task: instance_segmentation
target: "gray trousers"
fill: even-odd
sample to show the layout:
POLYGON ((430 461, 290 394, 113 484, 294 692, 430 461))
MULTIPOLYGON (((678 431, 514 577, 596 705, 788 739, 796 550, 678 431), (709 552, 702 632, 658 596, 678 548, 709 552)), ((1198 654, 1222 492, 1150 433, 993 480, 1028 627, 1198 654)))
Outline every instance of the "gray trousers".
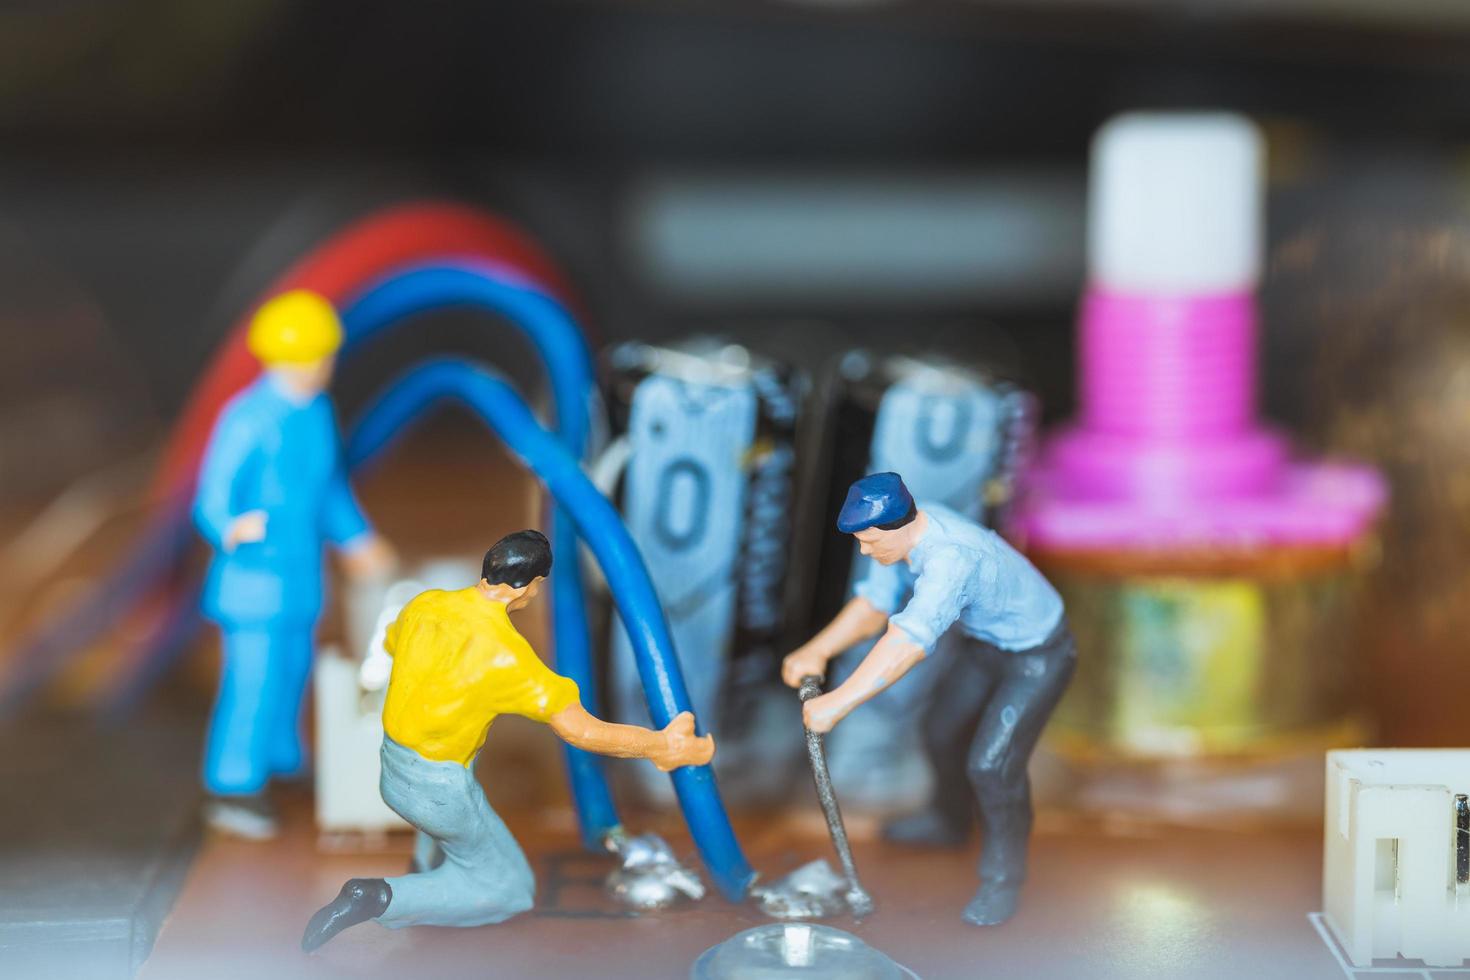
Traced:
POLYGON ((388 908, 377 919, 392 929, 412 925, 473 926, 501 922, 532 907, 535 889, 534 876, 525 855, 489 803, 470 769, 454 762, 431 761, 385 736, 382 747, 381 795, 387 804, 418 830, 414 856, 424 871, 386 879, 392 893, 388 908))
POLYGON ((1029 837, 1033 820, 1027 762, 1051 714, 1063 694, 1075 668, 1076 648, 1065 615, 1045 641, 1026 651, 1005 651, 970 637, 958 637, 925 718, 924 743, 936 775, 935 809, 955 827, 968 827, 978 809, 983 836, 979 875, 985 882, 1018 884, 1025 878, 1029 837))

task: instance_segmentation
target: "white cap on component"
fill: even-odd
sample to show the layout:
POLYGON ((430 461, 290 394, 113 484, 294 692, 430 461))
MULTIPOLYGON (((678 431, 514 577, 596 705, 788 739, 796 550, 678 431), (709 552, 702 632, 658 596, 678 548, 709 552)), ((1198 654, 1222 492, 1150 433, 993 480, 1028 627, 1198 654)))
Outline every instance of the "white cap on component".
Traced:
POLYGON ((1261 263, 1263 196, 1263 141, 1257 128, 1247 117, 1225 112, 1136 112, 1114 117, 1099 130, 1093 140, 1089 194, 1089 270, 1092 284, 1114 291, 1175 294, 1195 294, 1251 290, 1258 280, 1261 263))

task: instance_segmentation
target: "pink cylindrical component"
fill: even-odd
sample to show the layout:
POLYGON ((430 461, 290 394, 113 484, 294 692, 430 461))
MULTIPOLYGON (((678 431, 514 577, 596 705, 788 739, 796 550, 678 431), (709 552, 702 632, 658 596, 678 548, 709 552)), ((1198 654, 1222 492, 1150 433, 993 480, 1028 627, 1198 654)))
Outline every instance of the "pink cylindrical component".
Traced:
POLYGON ((1197 508, 1204 504, 1260 494, 1278 484, 1288 458, 1288 448, 1283 439, 1268 430, 1249 430, 1236 438, 1156 439, 1134 436, 1119 436, 1079 427, 1057 435, 1050 444, 1048 457, 1069 498, 1080 501, 1127 500, 1155 509, 1197 508))
POLYGON ((1257 425, 1254 416, 1254 306, 1249 293, 1186 296, 1127 294, 1094 287, 1083 302, 1079 333, 1080 424, 1052 442, 1051 460, 1073 499, 1129 499, 1144 505, 1165 509, 1267 491, 1279 477, 1287 455, 1283 441, 1257 425))
POLYGON ((1249 293, 1195 296, 1128 295, 1094 287, 1084 300, 1079 331, 1079 393, 1083 426, 1094 433, 1162 441, 1224 438, 1245 432, 1253 424, 1255 392, 1255 314, 1249 293))
POLYGON ((1108 122, 1094 140, 1089 205, 1089 287, 1078 314, 1077 418, 1045 442, 1030 478, 1030 492, 1014 513, 1017 529, 1034 549, 1063 553, 1087 549, 1199 552, 1202 548, 1238 552, 1265 545, 1349 546, 1371 527, 1387 495, 1381 476, 1369 467, 1295 459, 1288 439, 1257 416, 1257 309, 1254 294, 1261 267, 1264 141, 1250 120, 1227 113, 1129 113, 1108 122))
POLYGON ((1249 292, 1186 295, 1122 293, 1094 287, 1083 302, 1079 327, 1079 415, 1076 422, 1048 440, 1032 478, 1032 495, 1016 514, 1017 526, 1033 547, 1045 549, 1221 546, 1315 544, 1346 544, 1366 530, 1383 504, 1386 490, 1379 475, 1367 467, 1321 465, 1292 460, 1289 443, 1255 415, 1255 305, 1249 292))

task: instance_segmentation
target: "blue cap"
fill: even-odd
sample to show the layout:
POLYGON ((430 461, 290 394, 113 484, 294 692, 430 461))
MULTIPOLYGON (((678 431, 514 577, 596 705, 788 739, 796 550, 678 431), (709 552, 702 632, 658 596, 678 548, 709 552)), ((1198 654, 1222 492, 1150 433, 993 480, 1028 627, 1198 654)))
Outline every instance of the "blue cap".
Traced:
POLYGON ((876 526, 896 522, 907 516, 914 508, 914 501, 899 475, 890 471, 865 476, 852 484, 837 520, 837 529, 843 533, 853 533, 876 526))

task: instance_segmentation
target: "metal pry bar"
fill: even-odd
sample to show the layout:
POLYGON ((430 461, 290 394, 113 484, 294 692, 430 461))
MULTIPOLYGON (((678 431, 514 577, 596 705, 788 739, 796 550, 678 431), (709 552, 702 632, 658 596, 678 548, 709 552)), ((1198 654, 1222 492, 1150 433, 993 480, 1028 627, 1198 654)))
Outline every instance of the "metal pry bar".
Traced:
MULTIPOLYGON (((849 885, 845 898, 854 915, 859 918, 871 913, 874 907, 873 900, 860 884, 847 835, 835 794, 825 754, 822 735, 804 726, 805 738, 818 798, 828 825, 830 835, 849 885)), ((822 694, 821 678, 815 675, 806 675, 802 680, 799 691, 800 699, 803 703, 822 694)))

